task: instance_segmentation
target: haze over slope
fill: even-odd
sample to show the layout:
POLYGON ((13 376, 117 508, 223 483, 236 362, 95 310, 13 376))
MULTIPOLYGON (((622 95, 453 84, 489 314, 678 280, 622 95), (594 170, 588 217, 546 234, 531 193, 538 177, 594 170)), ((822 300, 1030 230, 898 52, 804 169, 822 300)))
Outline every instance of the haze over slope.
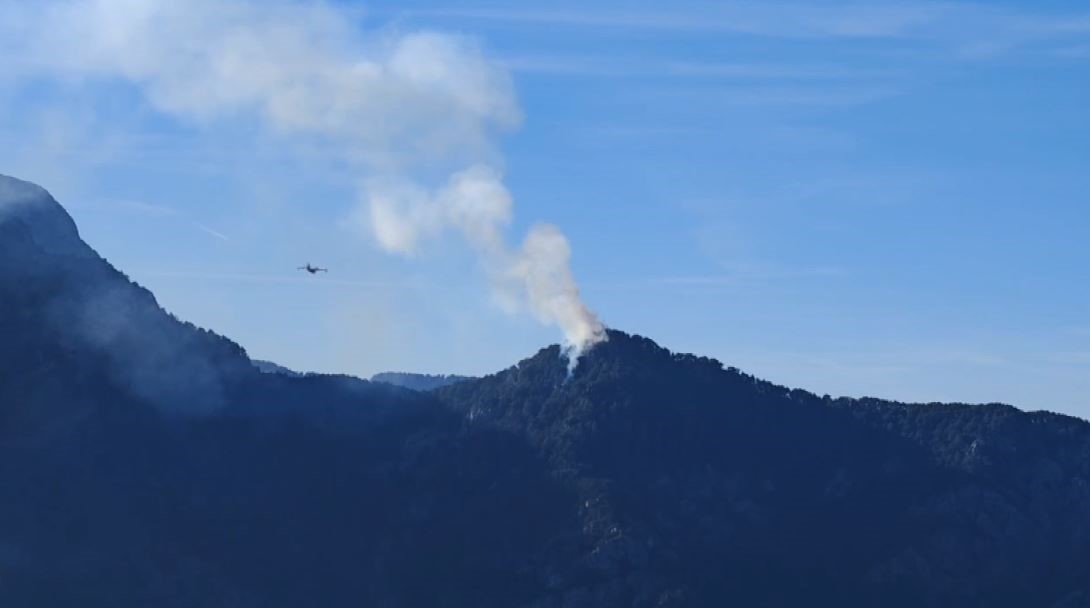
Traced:
POLYGON ((383 372, 372 376, 371 381, 385 383, 421 391, 429 391, 460 382, 473 379, 467 376, 451 375, 435 375, 399 372, 383 372))
POLYGON ((669 352, 644 338, 617 331, 587 353, 572 375, 555 344, 499 373, 421 393, 346 377, 260 373, 238 344, 175 319, 81 241, 65 211, 41 188, 0 176, 0 584, 9 605, 154 606, 480 606, 589 607, 825 604, 843 606, 1086 606, 1090 568, 1090 425, 1078 419, 996 405, 909 405, 873 400, 830 399, 764 382, 711 359, 669 352))
POLYGON ((75 78, 126 82, 157 111, 184 122, 209 123, 245 116, 295 147, 322 146, 359 181, 360 208, 353 219, 387 252, 414 254, 423 242, 449 231, 462 237, 481 262, 497 299, 510 311, 526 310, 543 323, 559 328, 574 357, 603 338, 603 325, 582 300, 570 266, 570 244, 558 227, 540 222, 531 226, 521 243, 512 244, 507 233, 514 216, 514 199, 505 182, 497 136, 519 124, 521 113, 508 72, 465 36, 428 30, 405 32, 395 28, 364 30, 351 12, 334 4, 276 0, 188 1, 145 0, 120 4, 93 0, 0 4, 0 55, 11 58, 8 69, 19 83, 24 69, 42 80, 75 78))

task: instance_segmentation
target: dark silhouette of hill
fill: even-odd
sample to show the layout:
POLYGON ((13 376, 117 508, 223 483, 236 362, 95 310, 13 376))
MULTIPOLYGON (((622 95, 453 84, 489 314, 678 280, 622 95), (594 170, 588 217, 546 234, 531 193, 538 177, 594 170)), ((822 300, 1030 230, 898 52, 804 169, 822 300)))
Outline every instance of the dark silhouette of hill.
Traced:
POLYGON ((430 391, 446 386, 472 379, 472 377, 456 375, 435 375, 400 372, 383 372, 372 376, 371 381, 399 386, 413 390, 425 392, 430 391))
POLYGON ((995 405, 919 404, 824 398, 764 382, 711 359, 671 353, 648 339, 616 331, 582 358, 571 377, 559 347, 552 346, 500 373, 421 392, 344 376, 266 373, 234 342, 176 319, 80 240, 73 221, 45 190, 0 176, 0 585, 6 606, 722 606, 1087 606, 1090 571, 1090 425, 1074 418, 995 405))
POLYGON ((520 437, 490 429, 466 429, 460 416, 420 393, 349 377, 260 373, 234 342, 178 320, 161 309, 149 292, 134 284, 81 242, 69 216, 42 188, 0 176, 0 488, 0 585, 6 606, 354 606, 521 605, 545 592, 535 572, 549 556, 551 543, 576 529, 567 509, 568 491, 552 480, 539 458, 520 437))
POLYGON ((647 339, 610 330, 608 341, 587 353, 571 378, 556 346, 493 376, 438 390, 438 394, 475 424, 524 433, 568 486, 578 489, 585 551, 563 575, 582 583, 573 593, 595 605, 654 604, 665 596, 686 605, 718 605, 729 599, 742 605, 1047 606, 1085 594, 1090 566, 1090 425, 1081 420, 1049 413, 1025 413, 1003 405, 903 404, 874 400, 831 399, 770 384, 706 358, 671 353, 647 339))
POLYGON ((251 362, 260 372, 268 374, 276 374, 296 377, 304 375, 304 373, 298 372, 270 361, 260 360, 255 359, 251 362))

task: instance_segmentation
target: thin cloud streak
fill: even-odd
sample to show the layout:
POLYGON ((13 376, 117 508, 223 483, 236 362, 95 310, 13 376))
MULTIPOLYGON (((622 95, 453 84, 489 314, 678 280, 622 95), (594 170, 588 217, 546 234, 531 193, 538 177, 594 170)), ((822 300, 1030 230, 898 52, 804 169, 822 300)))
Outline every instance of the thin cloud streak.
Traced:
POLYGON ((232 239, 222 233, 211 228, 205 225, 198 222, 193 222, 195 226, 203 232, 215 238, 225 242, 232 242, 232 239))
POLYGON ((463 20, 517 27, 524 26, 669 32, 714 33, 801 40, 893 40, 942 46, 955 57, 965 60, 989 59, 1019 48, 1050 41, 1085 38, 1090 32, 1090 14, 1077 12, 1066 14, 1038 14, 989 5, 952 2, 870 5, 849 4, 817 6, 810 4, 765 4, 737 2, 702 11, 689 7, 684 11, 629 12, 567 8, 548 10, 527 10, 487 7, 449 9, 434 8, 405 11, 398 14, 421 18, 463 20))
POLYGON ((649 61, 644 58, 607 58, 591 56, 556 55, 525 55, 508 57, 500 60, 501 65, 515 73, 546 74, 616 78, 660 78, 706 80, 722 79, 757 80, 796 80, 815 81, 848 80, 893 77, 901 74, 897 71, 888 69, 852 69, 834 65, 799 65, 762 63, 675 61, 649 61))
POLYGON ((198 270, 191 271, 162 271, 132 272, 133 276, 140 277, 204 280, 268 284, 291 284, 330 285, 386 289, 391 288, 416 288, 422 285, 416 281, 374 281, 302 276, 288 276, 280 274, 271 274, 236 272, 210 272, 198 270))
POLYGON ((524 10, 501 8, 423 9, 404 12, 411 16, 464 19, 522 24, 657 30, 722 32, 792 38, 808 38, 841 37, 857 38, 903 36, 913 29, 938 20, 950 11, 950 5, 933 4, 914 7, 900 6, 816 10, 809 5, 797 5, 770 7, 765 5, 737 3, 701 14, 673 12, 638 13, 614 11, 566 10, 524 10))
POLYGON ((75 201, 66 205, 70 208, 81 211, 87 211, 99 213, 110 210, 115 210, 147 217, 177 217, 183 215, 181 211, 172 207, 139 201, 124 199, 99 199, 86 202, 75 201))
POLYGON ((719 274, 693 275, 665 275, 614 281, 586 281, 587 285, 597 288, 660 289, 664 286, 713 289, 720 288, 744 288, 758 282, 796 281, 804 279, 841 279, 851 274, 848 269, 835 267, 793 268, 764 264, 740 265, 736 268, 719 274))
POLYGON ((665 90, 657 89, 645 91, 637 94, 650 102, 668 101, 702 105, 706 106, 712 104, 745 107, 784 106, 848 107, 865 105, 899 96, 904 92, 902 88, 891 86, 852 85, 843 86, 783 86, 779 85, 694 87, 665 90))
MULTIPOLYGON (((170 218, 186 220, 188 215, 179 209, 163 205, 139 201, 119 199, 120 200, 102 200, 83 205, 77 204, 73 208, 95 211, 99 211, 103 209, 113 209, 153 218, 170 218)), ((234 242, 231 238, 222 232, 196 220, 188 219, 188 221, 193 227, 207 235, 224 242, 234 242)))
POLYGON ((658 277, 651 279, 652 283, 663 284, 719 286, 730 285, 738 285, 744 282, 753 281, 795 280, 809 278, 842 278, 850 274, 846 269, 834 267, 794 268, 756 265, 752 267, 741 267, 728 273, 707 275, 685 275, 658 277))

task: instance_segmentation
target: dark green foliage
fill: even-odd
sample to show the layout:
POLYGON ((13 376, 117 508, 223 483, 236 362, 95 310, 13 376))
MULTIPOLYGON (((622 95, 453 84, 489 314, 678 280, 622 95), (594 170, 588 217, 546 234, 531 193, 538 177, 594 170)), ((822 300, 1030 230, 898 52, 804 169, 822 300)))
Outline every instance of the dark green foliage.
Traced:
POLYGON ((670 353, 644 338, 611 331, 607 342, 589 351, 569 379, 559 348, 552 347, 510 369, 478 381, 440 389, 438 395, 477 424, 524 432, 565 482, 579 492, 584 522, 584 555, 566 572, 570 597, 594 597, 599 605, 655 604, 662 597, 682 605, 716 605, 729 598, 747 605, 799 605, 819 599, 828 605, 1047 605, 1082 587, 1090 568, 1090 473, 1090 425, 1075 419, 1043 413, 1026 414, 1008 406, 907 405, 871 400, 832 400, 766 383, 705 358, 670 353))

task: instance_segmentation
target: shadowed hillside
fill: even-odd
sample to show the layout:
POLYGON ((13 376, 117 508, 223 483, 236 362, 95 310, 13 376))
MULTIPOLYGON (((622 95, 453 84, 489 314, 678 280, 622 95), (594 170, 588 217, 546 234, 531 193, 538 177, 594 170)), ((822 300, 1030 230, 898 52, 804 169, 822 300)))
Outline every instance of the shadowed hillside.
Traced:
POLYGON ((394 385, 425 392, 472 379, 471 377, 455 375, 434 375, 398 372, 384 372, 372 376, 371 381, 394 385))
POLYGON ((653 605, 656 597, 684 598, 684 604, 709 605, 730 598, 752 605, 794 605, 816 596, 845 605, 1046 605, 1082 590, 1090 567, 1090 425, 1076 419, 1045 413, 1026 414, 1007 406, 909 405, 873 400, 831 400, 764 382, 706 358, 671 353, 646 339, 611 330, 609 340, 585 356, 570 379, 557 346, 494 376, 441 389, 438 394, 475 424, 506 429, 526 435, 567 484, 579 490, 586 545, 567 575, 583 583, 572 597, 592 597, 595 604, 632 596, 653 605))
POLYGON ((707 358, 671 353, 648 339, 616 331, 582 358, 572 375, 557 345, 496 374, 419 392, 344 376, 296 375, 251 362, 240 345, 176 319, 83 243, 66 212, 41 188, 0 176, 0 588, 9 606, 524 606, 545 607, 710 606, 1086 606, 1090 569, 1090 425, 1081 420, 998 405, 902 404, 876 400, 828 399, 764 382, 707 358))
POLYGON ((82 243, 66 212, 41 188, 0 176, 0 406, 0 584, 6 606, 353 606, 520 605, 546 591, 536 573, 556 539, 577 533, 568 491, 556 484, 526 442, 508 432, 464 428, 461 417, 419 393, 349 377, 267 374, 255 369, 241 347, 224 338, 178 320, 161 310, 150 293, 134 284, 82 243))

